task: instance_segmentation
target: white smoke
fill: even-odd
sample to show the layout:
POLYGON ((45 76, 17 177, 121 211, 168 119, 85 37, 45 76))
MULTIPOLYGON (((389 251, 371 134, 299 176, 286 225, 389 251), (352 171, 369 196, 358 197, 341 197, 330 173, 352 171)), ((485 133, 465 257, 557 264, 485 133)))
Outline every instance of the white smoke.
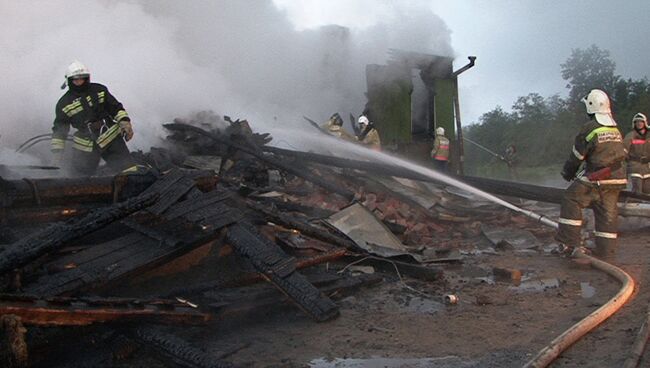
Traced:
POLYGON ((340 1, 320 2, 323 14, 348 14, 316 25, 332 25, 307 29, 308 25, 290 20, 306 9, 299 2, 275 1, 198 1, 180 2, 175 0, 141 1, 101 1, 38 0, 27 2, 1 2, 0 8, 4 20, 0 26, 4 87, 0 91, 3 116, 0 120, 0 146, 14 148, 31 136, 50 132, 56 102, 63 92, 59 89, 67 65, 76 58, 90 67, 93 81, 105 84, 123 104, 133 119, 136 135, 129 147, 147 149, 165 134, 160 123, 201 110, 211 110, 237 118, 247 118, 257 132, 290 127, 301 129, 307 126, 300 117, 305 114, 320 122, 334 112, 360 114, 365 104, 365 65, 369 63, 386 63, 388 48, 394 48, 451 56, 450 33, 442 21, 422 2, 361 1, 346 3, 340 1), (364 15, 355 20, 353 13, 364 15))

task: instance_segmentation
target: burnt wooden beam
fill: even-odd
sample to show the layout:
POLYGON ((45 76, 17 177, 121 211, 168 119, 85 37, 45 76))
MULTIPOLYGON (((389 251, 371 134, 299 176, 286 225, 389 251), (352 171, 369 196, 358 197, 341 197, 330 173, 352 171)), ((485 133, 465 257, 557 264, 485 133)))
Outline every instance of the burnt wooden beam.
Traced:
POLYGON ((24 324, 44 326, 80 326, 98 323, 137 321, 159 323, 200 325, 210 321, 211 315, 180 302, 167 300, 146 300, 115 298, 66 298, 62 297, 42 298, 34 296, 5 294, 0 296, 0 315, 14 315, 19 317, 24 324))
POLYGON ((67 206, 28 207, 12 208, 13 209, 0 208, 0 223, 5 223, 8 225, 14 225, 23 226, 26 224, 34 224, 52 222, 63 221, 75 217, 84 215, 91 211, 100 207, 104 207, 108 205, 107 203, 89 203, 87 204, 79 204, 67 206))
MULTIPOLYGON (((208 298, 217 301, 209 305, 215 310, 217 318, 225 318, 230 316, 244 313, 263 308, 268 308, 280 304, 289 302, 288 298, 275 290, 249 290, 246 288, 242 289, 217 291, 209 293, 208 298)), ((383 280, 383 276, 379 274, 365 274, 357 276, 349 276, 345 277, 341 276, 336 279, 327 279, 322 282, 314 279, 313 283, 318 286, 318 290, 325 295, 341 297, 344 293, 348 293, 363 287, 371 286, 379 283, 383 280)))
MULTIPOLYGON (((262 149, 267 152, 325 165, 360 170, 379 175, 403 177, 409 179, 446 184, 429 177, 398 166, 376 162, 353 160, 306 152, 288 150, 275 147, 264 146, 262 149)), ((485 178, 466 176, 449 176, 490 193, 553 203, 560 203, 565 189, 485 178)), ((650 201, 650 195, 636 193, 622 190, 618 200, 623 203, 628 199, 633 199, 641 201, 650 201)))
POLYGON ((158 195, 154 193, 139 197, 132 198, 124 202, 109 207, 96 210, 81 218, 72 219, 64 223, 56 223, 49 226, 45 229, 6 247, 0 253, 0 274, 4 274, 13 269, 19 268, 33 260, 57 248, 74 239, 88 234, 96 230, 104 227, 152 204, 158 199, 158 195))
POLYGON ((4 314, 0 319, 0 330, 2 333, 2 343, 0 349, 2 352, 4 366, 15 368, 24 368, 29 367, 29 360, 28 347, 26 341, 26 334, 27 330, 24 327, 21 319, 19 316, 12 314, 4 314))
MULTIPOLYGON (((225 280, 211 281, 185 286, 168 291, 163 297, 172 297, 182 295, 187 295, 199 293, 218 288, 225 288, 246 286, 258 282, 265 281, 264 277, 259 272, 247 272, 236 276, 231 279, 225 280)), ((302 269, 337 260, 349 254, 345 249, 336 249, 310 257, 304 258, 298 258, 296 261, 296 269, 302 269)))
POLYGON ((140 327, 129 333, 135 340, 140 342, 157 353, 156 356, 172 362, 175 366, 191 368, 229 368, 234 366, 228 362, 220 361, 218 357, 214 357, 207 353, 191 345, 182 339, 172 334, 168 333, 157 327, 140 327))
POLYGON ((277 211, 275 211, 257 203, 250 201, 246 201, 246 205, 252 209, 264 215, 265 218, 270 221, 286 227, 297 230, 303 234, 328 243, 354 251, 363 251, 352 241, 346 238, 334 235, 324 230, 318 228, 298 219, 294 216, 287 215, 277 211))
POLYGON ((315 320, 320 322, 329 320, 339 315, 338 307, 328 298, 321 293, 300 274, 296 270, 295 259, 286 255, 280 248, 263 237, 251 224, 242 221, 227 227, 226 241, 233 246, 237 254, 249 261, 260 274, 292 300, 298 306, 315 320))
POLYGON ((190 131, 209 138, 217 142, 249 154, 270 165, 302 178, 329 191, 340 195, 351 201, 354 197, 354 193, 348 191, 343 189, 339 186, 320 177, 308 170, 304 169, 299 169, 294 166, 276 158, 265 154, 258 147, 244 145, 233 142, 221 136, 211 133, 200 128, 185 124, 179 123, 172 123, 162 125, 169 130, 184 131, 190 131))
MULTIPOLYGON (((119 175, 108 177, 67 178, 32 179, 12 180, 4 180, 0 178, 0 207, 53 206, 59 205, 66 206, 88 203, 114 203, 138 195, 159 179, 153 175, 119 175)), ((216 184, 217 180, 212 171, 185 171, 185 175, 193 179, 197 187, 203 191, 211 191, 216 184)))
MULTIPOLYGON (((197 196, 175 204, 166 210, 163 215, 157 215, 147 211, 141 211, 122 221, 122 224, 135 231, 80 251, 76 253, 57 258, 43 266, 49 270, 56 270, 60 272, 37 276, 35 281, 23 286, 27 293, 39 295, 61 295, 101 287, 105 287, 132 276, 152 269, 214 240, 219 237, 222 228, 243 218, 243 214, 237 210, 220 203, 230 197, 223 192, 214 191, 207 193, 202 193, 197 196)), ((175 191, 173 185, 166 188, 175 191)))

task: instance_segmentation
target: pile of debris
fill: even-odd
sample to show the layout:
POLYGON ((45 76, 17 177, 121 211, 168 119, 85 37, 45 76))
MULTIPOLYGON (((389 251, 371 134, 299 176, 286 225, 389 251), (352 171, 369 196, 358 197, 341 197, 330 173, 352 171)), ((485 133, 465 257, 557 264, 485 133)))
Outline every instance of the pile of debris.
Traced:
POLYGON ((205 325, 289 301, 317 322, 329 321, 339 314, 336 299, 359 287, 380 283, 385 276, 396 273, 433 282, 443 282, 441 264, 461 262, 461 249, 477 242, 488 223, 494 227, 512 223, 546 237, 549 231, 501 208, 440 184, 397 177, 364 171, 373 165, 269 147, 270 135, 254 133, 246 121, 225 119, 220 129, 180 120, 164 126, 171 132, 166 147, 136 154, 141 163, 152 168, 145 174, 82 178, 0 180, 0 270, 3 292, 0 298, 3 331, 8 343, 3 345, 5 365, 22 366, 74 361, 81 365, 111 365, 115 360, 164 359, 186 367, 228 367, 227 356, 242 346, 208 353, 153 325, 162 324, 205 325), (84 354, 59 341, 75 341, 82 335, 107 354, 84 354), (386 273, 352 274, 348 265, 364 262, 386 273), (89 330, 51 327, 92 325, 111 326, 89 330), (272 285, 274 289, 256 287, 261 281, 272 285), (148 359, 146 351, 156 351, 148 359))

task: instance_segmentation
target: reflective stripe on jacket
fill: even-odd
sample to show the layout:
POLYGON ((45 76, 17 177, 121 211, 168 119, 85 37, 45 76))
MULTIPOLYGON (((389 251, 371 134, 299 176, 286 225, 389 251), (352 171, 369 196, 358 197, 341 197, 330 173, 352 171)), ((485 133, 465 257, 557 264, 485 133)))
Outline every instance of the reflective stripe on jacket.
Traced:
POLYGON ((60 98, 56 106, 51 145, 52 150, 62 150, 65 146, 65 141, 71 126, 78 130, 74 135, 74 148, 85 151, 92 150, 93 142, 97 143, 102 149, 119 136, 119 127, 117 123, 121 120, 131 120, 121 104, 108 90, 106 86, 96 83, 90 83, 85 91, 80 92, 69 90, 60 98), (105 124, 97 130, 91 131, 88 124, 104 120, 105 124))
POLYGON ((583 161, 585 164, 585 173, 580 180, 587 181, 586 177, 605 168, 610 168, 611 172, 607 178, 599 178, 593 184, 606 185, 625 186, 627 181, 626 174, 626 169, 624 161, 626 158, 626 151, 621 133, 616 126, 602 126, 592 119, 583 125, 580 131, 576 136, 571 155, 564 165, 564 171, 571 174, 575 174, 583 161))
POLYGON ((441 135, 436 135, 433 148, 431 152, 431 157, 436 160, 444 161, 448 161, 449 157, 449 147, 450 141, 445 136, 441 135))

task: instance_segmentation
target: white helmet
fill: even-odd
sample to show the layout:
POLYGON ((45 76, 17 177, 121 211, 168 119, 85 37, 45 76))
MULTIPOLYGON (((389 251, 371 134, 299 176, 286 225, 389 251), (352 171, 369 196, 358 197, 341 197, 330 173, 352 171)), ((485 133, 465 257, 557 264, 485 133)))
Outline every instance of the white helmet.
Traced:
POLYGON ((638 113, 634 115, 632 122, 632 127, 634 130, 636 121, 643 121, 646 129, 649 127, 647 117, 642 113, 638 113))
POLYGON ((616 126, 616 123, 612 117, 609 97, 604 91, 597 89, 593 89, 582 100, 586 107, 588 114, 594 114, 597 122, 602 125, 607 126, 616 126))
POLYGON ((445 133, 445 131, 443 127, 439 127, 437 128, 436 129, 436 135, 444 135, 445 133))
POLYGON ((365 116, 363 115, 359 117, 358 122, 359 124, 364 125, 368 125, 369 123, 369 119, 365 116))
POLYGON ((65 78, 67 79, 77 77, 87 78, 90 77, 90 72, 88 68, 83 64, 75 59, 68 67, 66 71, 65 78))

